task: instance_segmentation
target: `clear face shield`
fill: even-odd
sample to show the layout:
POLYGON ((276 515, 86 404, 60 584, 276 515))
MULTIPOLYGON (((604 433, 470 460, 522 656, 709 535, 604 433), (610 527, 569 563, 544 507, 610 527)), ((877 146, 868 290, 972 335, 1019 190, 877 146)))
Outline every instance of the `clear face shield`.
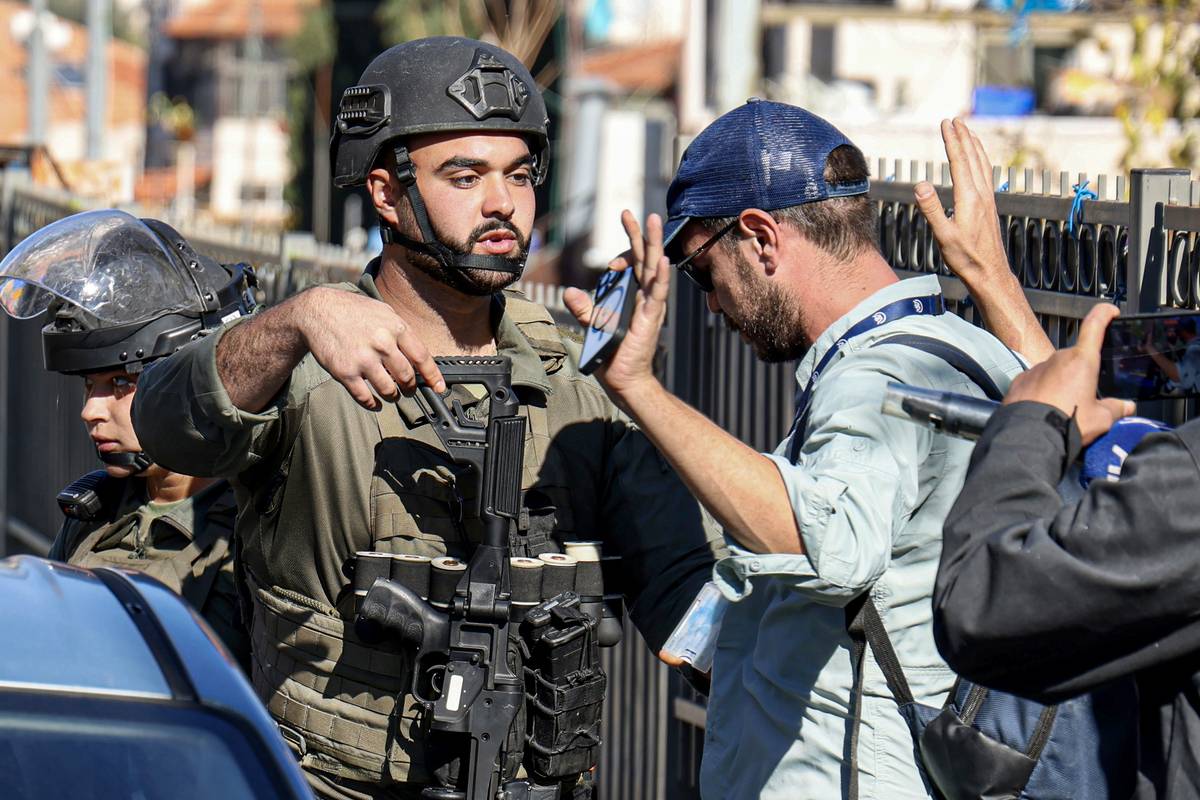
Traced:
POLYGON ((159 238, 139 219, 117 209, 84 212, 56 221, 22 240, 0 263, 0 306, 12 317, 23 319, 41 316, 57 297, 110 325, 122 325, 156 317, 166 312, 194 307, 198 299, 195 284, 159 238))

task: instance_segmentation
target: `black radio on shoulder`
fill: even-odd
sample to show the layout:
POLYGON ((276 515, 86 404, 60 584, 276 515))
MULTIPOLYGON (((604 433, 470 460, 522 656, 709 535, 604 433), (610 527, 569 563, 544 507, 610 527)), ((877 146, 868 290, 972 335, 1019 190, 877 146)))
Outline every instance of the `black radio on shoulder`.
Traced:
POLYGON ((106 471, 102 469, 90 472, 77 479, 59 492, 56 500, 63 514, 69 518, 87 522, 93 521, 101 517, 107 504, 112 498, 117 480, 108 475, 106 471))

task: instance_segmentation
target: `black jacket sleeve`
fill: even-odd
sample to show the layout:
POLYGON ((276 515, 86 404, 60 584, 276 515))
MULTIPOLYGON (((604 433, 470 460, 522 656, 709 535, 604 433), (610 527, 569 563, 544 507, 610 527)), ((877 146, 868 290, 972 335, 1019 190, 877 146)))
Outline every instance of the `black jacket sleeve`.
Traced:
POLYGON ((940 653, 957 672, 979 683, 1050 703, 1083 692, 1115 678, 1195 657, 1200 651, 1200 465, 1200 421, 1145 438, 1125 462, 1119 482, 1095 481, 1079 501, 1064 505, 1055 487, 1081 447, 1075 423, 1048 405, 1024 402, 1002 407, 991 419, 973 454, 965 485, 945 523, 943 551, 934 594, 934 631, 940 653))

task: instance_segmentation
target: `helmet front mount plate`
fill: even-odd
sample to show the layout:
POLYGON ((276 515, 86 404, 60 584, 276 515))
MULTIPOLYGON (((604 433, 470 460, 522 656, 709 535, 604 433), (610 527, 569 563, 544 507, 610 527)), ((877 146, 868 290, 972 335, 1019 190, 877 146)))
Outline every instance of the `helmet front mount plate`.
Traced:
POLYGON ((448 94, 457 100, 479 121, 492 116, 502 115, 514 120, 520 120, 530 96, 530 90, 513 71, 485 50, 476 50, 475 60, 471 68, 447 88, 448 94), (489 87, 496 87, 502 90, 506 98, 505 102, 495 102, 489 95, 489 87))

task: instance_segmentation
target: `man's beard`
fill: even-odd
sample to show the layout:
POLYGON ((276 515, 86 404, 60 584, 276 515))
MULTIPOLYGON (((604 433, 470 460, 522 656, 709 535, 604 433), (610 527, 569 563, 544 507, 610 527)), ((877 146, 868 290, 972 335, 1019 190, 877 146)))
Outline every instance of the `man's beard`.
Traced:
POLYGON ((432 256, 408 247, 408 261, 436 280, 467 295, 476 296, 488 296, 505 288, 518 280, 528 253, 528 240, 512 223, 493 219, 478 226, 461 243, 451 241, 434 227, 434 233, 440 243, 461 255, 471 254, 474 246, 481 237, 492 231, 505 230, 513 234, 516 240, 517 247, 514 253, 500 257, 514 263, 514 272, 507 272, 485 269, 461 269, 445 266, 432 256))
POLYGON ((746 316, 738 322, 726 315, 726 322, 732 330, 741 332, 750 342, 758 358, 769 363, 785 362, 802 358, 811 345, 804 337, 803 312, 799 305, 791 302, 780 286, 763 281, 739 251, 736 256, 742 295, 739 305, 746 309, 746 316))

